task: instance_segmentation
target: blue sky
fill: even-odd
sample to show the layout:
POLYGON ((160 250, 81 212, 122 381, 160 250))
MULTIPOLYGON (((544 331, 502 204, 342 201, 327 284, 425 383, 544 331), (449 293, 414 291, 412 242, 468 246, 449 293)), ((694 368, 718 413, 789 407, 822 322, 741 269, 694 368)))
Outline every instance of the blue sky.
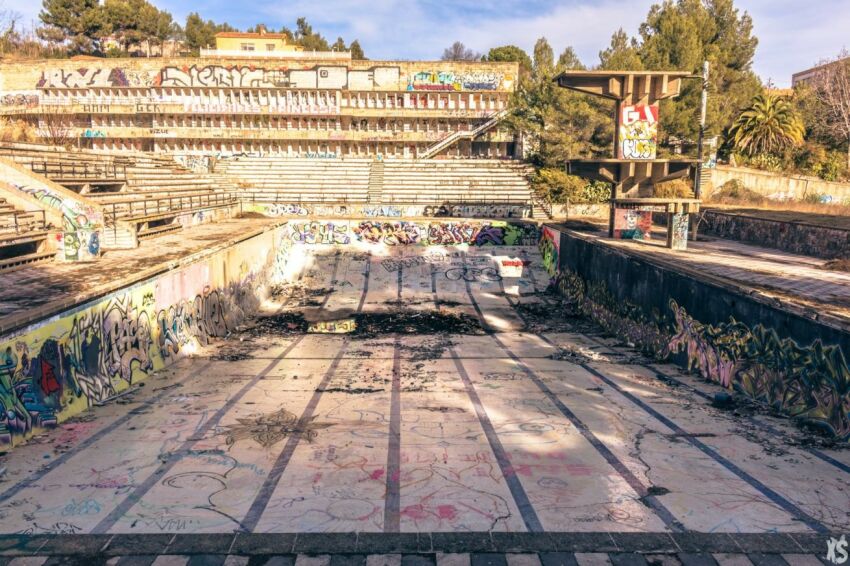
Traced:
MULTIPOLYGON (((189 11, 199 11, 204 17, 227 22, 242 28, 261 22, 275 28, 285 25, 293 28, 296 17, 306 16, 312 25, 332 41, 341 34, 348 42, 358 37, 369 59, 437 59, 445 48, 457 39, 476 50, 484 52, 494 45, 515 44, 529 51, 538 37, 546 36, 558 54, 566 45, 572 45, 586 64, 592 65, 598 61, 598 52, 606 46, 613 32, 620 26, 634 34, 654 0, 579 0, 502 2, 493 0, 259 0, 246 1, 221 0, 152 0, 155 4, 168 10, 182 23, 189 11)), ((850 48, 850 0, 737 0, 736 6, 752 15, 760 43, 754 67, 763 80, 771 78, 777 86, 789 86, 792 72, 804 69, 824 58, 834 56, 844 47, 850 48)), ((21 14, 26 23, 37 19, 40 0, 0 0, 0 5, 21 14)))

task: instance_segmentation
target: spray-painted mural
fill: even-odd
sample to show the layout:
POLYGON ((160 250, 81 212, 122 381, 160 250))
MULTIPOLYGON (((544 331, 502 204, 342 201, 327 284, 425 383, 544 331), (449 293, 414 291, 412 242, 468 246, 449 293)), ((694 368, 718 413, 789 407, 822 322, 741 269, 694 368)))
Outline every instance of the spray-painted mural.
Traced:
POLYGON ((399 87, 400 71, 398 66, 376 66, 366 70, 350 70, 344 66, 318 66, 312 69, 268 68, 249 66, 193 65, 186 67, 164 67, 156 81, 154 86, 170 87, 214 87, 344 89, 359 90, 390 89, 399 87))
POLYGON ((541 253, 543 263, 549 275, 554 277, 557 273, 559 265, 560 243, 560 233, 548 227, 543 226, 539 246, 541 253))
MULTIPOLYGON (((475 90, 495 90, 501 87, 505 78, 502 74, 489 72, 456 73, 448 71, 424 71, 415 73, 410 76, 407 88, 409 90, 450 91, 475 90)), ((510 78, 506 79, 511 82, 510 78)))
POLYGON ((405 218, 430 217, 473 218, 529 218, 531 214, 531 207, 527 205, 466 204, 460 205, 345 205, 332 206, 324 205, 267 203, 251 202, 244 205, 245 209, 274 217, 281 216, 350 216, 405 218))
POLYGON ((652 211, 616 208, 614 214, 614 238, 621 239, 649 240, 651 236, 652 220, 652 211))
POLYGON ((63 231, 60 238, 61 257, 68 261, 88 261, 96 259, 99 255, 103 225, 103 214, 97 207, 88 205, 79 199, 76 199, 48 186, 34 183, 25 185, 12 183, 15 187, 41 202, 45 205, 61 212, 63 217, 63 231))
POLYGON ((538 245, 540 233, 537 225, 529 223, 513 223, 498 221, 485 222, 445 221, 441 222, 379 221, 314 220, 309 222, 291 222, 287 228, 292 243, 319 244, 346 244, 354 242, 360 242, 368 244, 401 245, 456 245, 465 244, 478 246, 491 245, 538 245))
POLYGON ((0 338, 0 451, 6 450, 39 428, 55 426, 57 422, 118 393, 184 354, 227 334, 246 314, 256 310, 267 289, 283 271, 287 243, 281 236, 283 230, 260 235, 209 258, 108 296, 0 338))
POLYGON ((620 113, 618 126, 619 132, 618 159, 650 160, 656 158, 657 148, 659 109, 657 105, 636 105, 632 106, 623 106, 620 113))
POLYGON ((552 278, 552 283, 573 308, 625 342, 633 345, 646 354, 660 360, 679 353, 686 355, 688 369, 698 372, 703 378, 738 392, 781 413, 800 420, 844 441, 850 441, 850 369, 841 347, 816 340, 806 347, 760 324, 752 327, 733 319, 715 326, 699 322, 672 298, 667 312, 648 317, 645 308, 613 295, 604 283, 588 281, 562 264, 552 278))
POLYGON ((675 320, 675 332, 669 343, 671 352, 684 352, 687 356, 689 369, 696 370, 705 378, 737 391, 780 412, 799 419, 841 439, 850 440, 850 370, 841 348, 834 345, 824 345, 818 339, 808 346, 801 346, 792 340, 780 337, 775 330, 759 325, 751 328, 733 319, 716 326, 706 325, 694 319, 672 299, 669 304, 675 320))

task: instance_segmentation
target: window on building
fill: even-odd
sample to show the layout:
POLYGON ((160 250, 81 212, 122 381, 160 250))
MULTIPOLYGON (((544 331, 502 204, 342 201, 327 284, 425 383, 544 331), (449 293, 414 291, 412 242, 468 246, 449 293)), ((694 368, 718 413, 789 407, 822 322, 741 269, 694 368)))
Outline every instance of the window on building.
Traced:
POLYGON ((244 51, 255 51, 255 47, 254 43, 242 43, 241 46, 241 50, 244 51))
POLYGON ((270 51, 274 51, 274 44, 266 44, 266 50, 270 52, 270 51))

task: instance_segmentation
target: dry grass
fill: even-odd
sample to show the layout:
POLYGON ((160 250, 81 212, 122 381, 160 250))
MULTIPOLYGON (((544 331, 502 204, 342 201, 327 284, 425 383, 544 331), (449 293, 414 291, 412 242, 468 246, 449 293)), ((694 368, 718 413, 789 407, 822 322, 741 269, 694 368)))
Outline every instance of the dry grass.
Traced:
POLYGON ((831 260, 822 265, 820 269, 835 271, 850 272, 850 259, 834 259, 836 260, 831 260))
POLYGON ((777 221, 803 223, 836 228, 850 229, 850 206, 838 205, 813 204, 794 202, 767 202, 763 204, 754 205, 750 203, 743 203, 736 205, 727 203, 717 204, 710 200, 704 202, 703 208, 708 210, 713 209, 725 212, 750 216, 777 221))
POLYGON ((850 206, 842 204, 830 204, 795 201, 779 201, 770 199, 737 183, 730 182, 723 186, 720 190, 704 200, 704 207, 708 209, 716 209, 727 212, 786 222, 808 223, 823 226, 850 229, 850 206))

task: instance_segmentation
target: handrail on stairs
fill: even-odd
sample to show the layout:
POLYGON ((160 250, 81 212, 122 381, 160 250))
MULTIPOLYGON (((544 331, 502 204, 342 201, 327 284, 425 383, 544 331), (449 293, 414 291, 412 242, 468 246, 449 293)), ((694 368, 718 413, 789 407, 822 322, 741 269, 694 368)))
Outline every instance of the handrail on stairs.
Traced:
POLYGON ((448 147, 460 138, 474 138, 484 131, 493 127, 508 113, 508 109, 502 109, 491 116, 487 121, 473 129, 468 131, 460 131, 454 132, 448 136, 438 141, 416 157, 425 159, 429 158, 446 147, 448 147))

